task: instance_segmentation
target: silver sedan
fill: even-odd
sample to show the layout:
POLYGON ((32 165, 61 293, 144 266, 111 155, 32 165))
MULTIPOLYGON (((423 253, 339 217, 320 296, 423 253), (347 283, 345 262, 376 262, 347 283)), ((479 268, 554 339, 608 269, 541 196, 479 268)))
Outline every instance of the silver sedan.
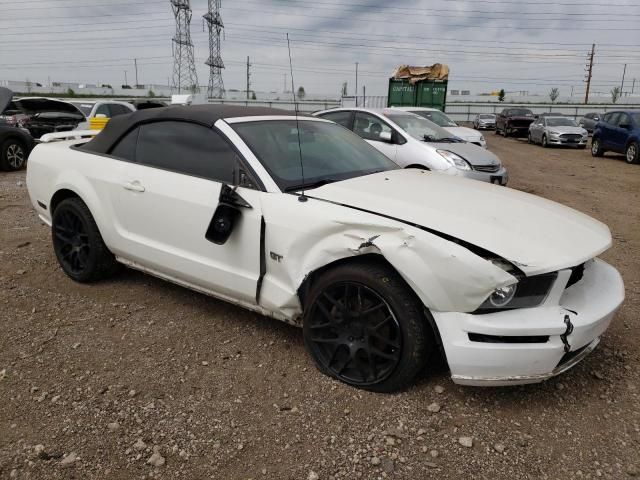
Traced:
POLYGON ((528 139, 529 143, 538 143, 544 147, 548 147, 554 145, 561 145, 574 146, 582 149, 586 148, 588 137, 588 132, 583 128, 578 126, 573 119, 565 117, 541 116, 529 126, 528 139))

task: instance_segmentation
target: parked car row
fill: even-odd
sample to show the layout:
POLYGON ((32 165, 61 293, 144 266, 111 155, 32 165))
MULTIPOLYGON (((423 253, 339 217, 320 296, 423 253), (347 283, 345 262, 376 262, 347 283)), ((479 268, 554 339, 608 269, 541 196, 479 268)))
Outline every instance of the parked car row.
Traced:
POLYGON ((475 175, 498 176, 501 184, 507 179, 498 160, 482 148, 459 139, 423 117, 401 110, 338 109, 304 117, 280 110, 217 105, 152 109, 115 117, 93 140, 75 140, 72 132, 46 135, 30 156, 26 181, 32 205, 42 221, 51 227, 53 250, 63 272, 76 282, 89 282, 115 275, 122 264, 302 328, 305 346, 321 372, 355 387, 388 393, 409 386, 441 349, 455 383, 470 385, 507 385, 539 382, 568 370, 595 349, 624 298, 624 284, 617 270, 597 257, 611 247, 611 235, 607 226, 581 213, 527 193, 460 178, 475 175), (426 171, 424 163, 438 161, 438 169, 451 176, 426 171))
MULTIPOLYGON (((407 109, 392 107, 384 109, 352 108, 340 108, 318 112, 313 114, 340 124, 358 135, 403 168, 421 168, 452 175, 465 177, 506 186, 508 179, 508 173, 499 158, 487 150, 462 139, 424 117, 413 113, 415 108, 407 109)), ((432 112, 422 108, 419 112, 432 112)))
POLYGON ((143 109, 165 106, 163 102, 152 100, 139 100, 132 103, 113 100, 83 101, 70 101, 41 97, 27 97, 15 99, 11 90, 0 86, 0 170, 14 171, 24 167, 33 145, 44 135, 52 133, 90 129, 91 118, 102 118, 107 120, 114 117, 143 109))

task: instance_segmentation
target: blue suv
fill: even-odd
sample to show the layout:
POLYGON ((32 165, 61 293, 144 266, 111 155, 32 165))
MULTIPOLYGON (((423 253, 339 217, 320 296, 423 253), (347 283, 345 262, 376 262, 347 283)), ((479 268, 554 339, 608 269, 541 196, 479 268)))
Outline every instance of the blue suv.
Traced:
POLYGON ((591 151, 592 155, 598 157, 603 156, 606 151, 611 151, 624 154, 628 163, 640 163, 640 110, 622 110, 609 112, 603 116, 601 121, 596 124, 593 135, 591 151))

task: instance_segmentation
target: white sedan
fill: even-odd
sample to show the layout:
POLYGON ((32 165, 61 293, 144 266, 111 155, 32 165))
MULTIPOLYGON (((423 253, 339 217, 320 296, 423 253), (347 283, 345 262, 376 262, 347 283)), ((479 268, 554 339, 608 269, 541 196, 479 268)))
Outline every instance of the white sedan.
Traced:
POLYGON ((404 111, 410 112, 423 117, 431 121, 459 138, 487 149, 486 139, 480 132, 470 128, 460 126, 444 113, 438 109, 423 107, 391 107, 404 111))
POLYGON ((353 133, 329 121, 268 109, 204 105, 153 109, 111 119, 104 131, 91 140, 59 140, 63 133, 44 139, 30 157, 27 175, 28 190, 37 215, 52 228, 53 249, 63 271, 76 282, 93 282, 115 274, 122 264, 303 328, 304 342, 321 372, 351 385, 376 391, 393 391, 408 386, 441 346, 455 382, 476 386, 538 382, 568 369, 595 348, 624 297, 623 283, 616 269, 596 257, 612 245, 608 226, 566 207, 516 190, 415 169, 401 169, 353 133))

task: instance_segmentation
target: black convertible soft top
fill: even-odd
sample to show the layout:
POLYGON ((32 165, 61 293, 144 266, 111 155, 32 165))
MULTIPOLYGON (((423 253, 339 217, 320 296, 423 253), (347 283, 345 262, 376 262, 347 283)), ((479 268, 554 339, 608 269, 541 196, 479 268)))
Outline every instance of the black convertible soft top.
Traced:
POLYGON ((159 120, 191 121, 211 128, 218 119, 255 116, 295 116, 294 112, 278 109, 262 107, 249 107, 229 105, 207 105, 179 106, 172 106, 161 108, 146 109, 134 112, 130 114, 116 116, 109 121, 103 131, 90 141, 83 145, 82 149, 103 154, 109 153, 118 141, 129 131, 141 124, 159 120))

